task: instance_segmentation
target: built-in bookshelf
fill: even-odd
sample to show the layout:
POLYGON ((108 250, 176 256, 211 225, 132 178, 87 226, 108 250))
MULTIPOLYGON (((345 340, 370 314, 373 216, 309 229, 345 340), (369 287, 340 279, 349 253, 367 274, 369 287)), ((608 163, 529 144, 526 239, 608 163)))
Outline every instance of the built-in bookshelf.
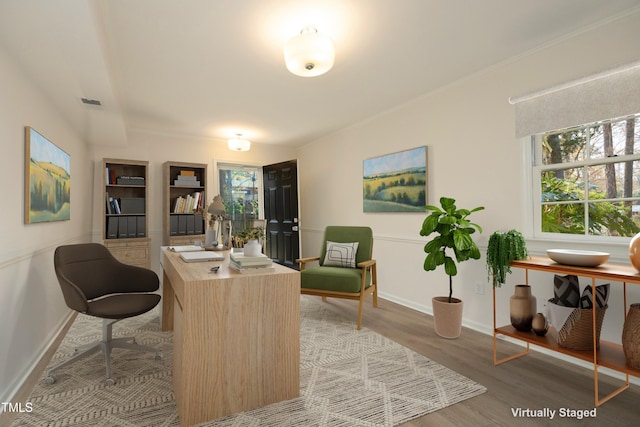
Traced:
POLYGON ((103 241, 105 245, 118 260, 127 264, 140 266, 146 268, 150 267, 147 208, 148 194, 148 161, 116 159, 105 159, 103 161, 103 180, 104 184, 103 211, 103 241))
POLYGON ((206 194, 207 164, 177 162, 165 162, 163 166, 163 246, 191 244, 197 241, 205 243, 205 218, 203 213, 206 209, 207 203, 206 194))

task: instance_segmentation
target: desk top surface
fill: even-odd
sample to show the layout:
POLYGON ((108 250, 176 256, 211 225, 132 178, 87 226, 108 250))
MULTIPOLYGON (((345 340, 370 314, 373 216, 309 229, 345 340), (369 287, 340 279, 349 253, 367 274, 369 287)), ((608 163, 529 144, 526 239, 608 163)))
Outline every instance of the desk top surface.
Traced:
POLYGON ((212 261, 186 262, 180 258, 180 254, 169 250, 166 248, 162 248, 162 262, 165 269, 166 267, 165 263, 170 263, 183 280, 188 281, 203 281, 227 279, 235 279, 243 277, 253 277, 265 275, 299 274, 298 271, 276 263, 273 263, 274 270, 257 273, 243 274, 235 271, 229 267, 229 251, 220 251, 224 256, 224 260, 212 261), (218 266, 219 268, 217 272, 212 272, 211 267, 218 266))

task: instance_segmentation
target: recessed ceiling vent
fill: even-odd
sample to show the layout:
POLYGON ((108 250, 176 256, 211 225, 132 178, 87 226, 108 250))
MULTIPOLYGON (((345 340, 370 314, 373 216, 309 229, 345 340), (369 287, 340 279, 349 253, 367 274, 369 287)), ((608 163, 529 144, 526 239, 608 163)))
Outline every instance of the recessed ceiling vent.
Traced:
POLYGON ((81 98, 81 100, 84 104, 96 106, 101 106, 101 102, 98 100, 91 99, 85 98, 81 98))

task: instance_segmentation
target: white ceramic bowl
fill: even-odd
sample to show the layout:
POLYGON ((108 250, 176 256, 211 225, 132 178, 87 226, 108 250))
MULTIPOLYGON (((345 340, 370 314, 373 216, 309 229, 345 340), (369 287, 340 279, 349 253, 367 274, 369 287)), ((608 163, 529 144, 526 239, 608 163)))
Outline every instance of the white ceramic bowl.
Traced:
POLYGON ((549 258, 558 263, 567 265, 589 267, 595 267, 607 262, 610 256, 610 253, 603 252, 579 250, 567 249, 550 249, 546 251, 549 258))

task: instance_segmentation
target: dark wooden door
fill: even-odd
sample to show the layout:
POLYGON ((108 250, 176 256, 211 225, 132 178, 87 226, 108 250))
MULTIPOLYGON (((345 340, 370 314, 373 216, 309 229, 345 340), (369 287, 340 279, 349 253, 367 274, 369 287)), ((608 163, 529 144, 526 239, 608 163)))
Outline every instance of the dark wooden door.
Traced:
POLYGON ((298 270, 298 265, 295 261, 299 256, 298 202, 297 162, 293 160, 263 167, 264 203, 265 217, 267 221, 267 243, 265 249, 267 255, 275 262, 298 270))

